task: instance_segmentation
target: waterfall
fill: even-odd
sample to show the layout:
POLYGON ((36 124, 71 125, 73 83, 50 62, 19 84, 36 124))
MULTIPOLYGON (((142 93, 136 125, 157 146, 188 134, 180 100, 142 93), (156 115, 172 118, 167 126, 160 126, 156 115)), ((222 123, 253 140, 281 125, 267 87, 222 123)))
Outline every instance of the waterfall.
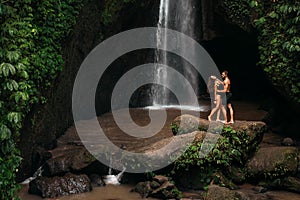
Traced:
MULTIPOLYGON (((165 28, 172 29, 185 34, 190 37, 195 38, 195 13, 196 15, 195 6, 195 0, 174 1, 166 0, 160 0, 159 19, 157 25, 157 49, 155 55, 155 61, 157 64, 155 72, 155 76, 156 82, 162 85, 167 86, 171 84, 176 84, 176 80, 172 80, 172 77, 169 76, 164 67, 158 64, 166 65, 175 69, 185 76, 192 86, 197 95, 198 89, 198 75, 196 70, 188 63, 182 58, 178 58, 178 56, 169 54, 166 52, 159 49, 167 49, 168 46, 167 41, 167 36, 165 32, 162 32, 162 29, 165 28)), ((153 106, 164 106, 169 105, 174 103, 172 96, 167 88, 155 85, 154 84, 153 88, 153 106)), ((179 44, 181 49, 185 51, 193 52, 194 48, 195 47, 187 46, 179 38, 175 41, 179 44)), ((189 102, 186 102, 186 105, 189 106, 189 102)))
MULTIPOLYGON (((187 35, 192 38, 195 38, 195 19, 196 15, 195 6, 195 0, 186 0, 184 1, 179 1, 176 5, 176 13, 175 11, 176 16, 175 25, 174 29, 187 35)), ((190 66, 186 62, 182 62, 181 64, 183 69, 183 74, 190 82, 196 94, 198 94, 198 74, 197 70, 196 70, 190 66)), ((196 47, 192 46, 187 46, 184 42, 180 41, 180 45, 184 52, 185 51, 194 52, 196 47)))
MULTIPOLYGON (((154 76, 156 80, 154 80, 162 85, 168 85, 168 77, 166 72, 162 66, 158 65, 159 64, 163 64, 168 65, 167 54, 167 53, 160 50, 158 49, 162 49, 167 48, 167 35, 162 33, 162 29, 168 27, 168 24, 169 0, 161 0, 160 2, 159 15, 159 20, 157 26, 157 35, 156 33, 157 41, 157 48, 155 54, 155 61, 157 64, 156 68, 154 72, 155 74, 154 76)), ((168 103, 168 99, 169 93, 166 87, 160 88, 157 87, 159 86, 154 86, 154 95, 153 104, 154 106, 159 105, 167 105, 168 103)))

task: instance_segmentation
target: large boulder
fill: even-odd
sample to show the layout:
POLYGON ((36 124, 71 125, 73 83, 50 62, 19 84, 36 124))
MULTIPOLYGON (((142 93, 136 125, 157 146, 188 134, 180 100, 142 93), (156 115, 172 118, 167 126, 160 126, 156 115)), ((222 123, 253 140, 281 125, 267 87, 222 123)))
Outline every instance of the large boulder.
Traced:
MULTIPOLYGON (((214 121, 210 121, 196 117, 191 115, 186 114, 176 117, 171 124, 171 127, 174 135, 180 135, 193 132, 199 130, 206 131, 212 133, 222 133, 224 128, 230 131, 234 131, 239 133, 239 140, 237 144, 233 144, 243 147, 240 151, 244 160, 252 156, 257 149, 259 144, 260 144, 267 129, 266 123, 259 121, 237 121, 233 124, 227 125, 222 124, 224 123, 214 121)), ((227 133, 230 134, 232 133, 227 133)))
POLYGON ((140 194, 142 198, 151 197, 153 197, 161 199, 179 199, 180 194, 181 194, 174 184, 169 181, 168 177, 167 177, 160 175, 156 175, 151 180, 143 182, 140 182, 131 190, 140 194))
POLYGON ((247 200, 267 200, 271 198, 266 194, 262 193, 258 193, 253 190, 244 190, 246 189, 238 190, 231 190, 227 188, 218 186, 219 185, 210 185, 206 194, 205 195, 204 199, 207 200, 219 200, 223 199, 225 200, 229 199, 247 200))
POLYGON ((219 180, 214 182, 215 183, 233 189, 237 188, 236 184, 241 184, 246 181, 246 177, 244 171, 240 170, 253 155, 258 148, 263 136, 267 129, 267 127, 265 123, 257 121, 237 121, 233 124, 225 125, 219 122, 205 120, 189 115, 181 115, 174 120, 172 124, 173 131, 175 131, 175 137, 195 134, 192 146, 175 162, 176 172, 175 180, 184 188, 201 189, 214 180, 219 180), (198 131, 203 130, 207 131, 198 131))
POLYGON ((207 130, 209 126, 209 121, 192 115, 186 114, 179 116, 174 119, 171 125, 172 131, 174 135, 188 133, 199 130, 207 130))
POLYGON ((300 179, 299 179, 295 177, 283 177, 285 178, 277 179, 276 179, 270 182, 267 182, 261 183, 261 185, 267 188, 269 188, 277 190, 285 190, 297 193, 300 193, 300 179))
POLYGON ((295 147, 274 147, 261 147, 249 161, 246 165, 248 176, 252 179, 257 181, 263 179, 268 179, 273 180, 279 178, 297 174, 298 165, 299 161, 298 160, 298 149, 295 147))
POLYGON ((61 177, 55 176, 57 177, 39 177, 29 183, 29 193, 34 194, 40 195, 44 198, 52 198, 74 194, 82 193, 91 191, 92 190, 92 186, 90 182, 90 179, 85 175, 76 175, 69 173, 67 173, 67 174, 61 177))
POLYGON ((238 120, 233 124, 226 125, 220 122, 212 121, 210 121, 187 114, 184 114, 179 116, 175 118, 171 124, 171 127, 174 135, 188 133, 198 130, 202 130, 212 132, 216 131, 218 128, 229 127, 237 131, 242 131, 247 133, 252 139, 257 138, 258 138, 262 139, 264 131, 265 132, 267 128, 267 127, 265 123, 260 121, 240 121, 238 120))
POLYGON ((69 145, 62 145, 50 151, 52 156, 44 165, 44 174, 48 176, 51 176, 63 174, 67 172, 75 171, 79 171, 83 169, 88 166, 96 160, 83 146, 69 145))
MULTIPOLYGON (((62 175, 68 172, 80 172, 88 169, 93 173, 103 174, 107 173, 108 169, 103 164, 99 163, 95 157, 86 149, 78 135, 75 127, 73 126, 66 131, 66 133, 57 139, 57 147, 51 150, 46 151, 51 155, 49 159, 44 163, 43 168, 44 172, 43 175, 48 176, 62 175), (94 169, 89 169, 91 166, 94 169)), ((105 149, 103 144, 101 149, 105 149)))
POLYGON ((235 192, 230 190, 230 189, 223 187, 221 187, 217 185, 212 185, 210 186, 209 187, 206 196, 205 200, 213 200, 230 199, 235 199, 235 192))

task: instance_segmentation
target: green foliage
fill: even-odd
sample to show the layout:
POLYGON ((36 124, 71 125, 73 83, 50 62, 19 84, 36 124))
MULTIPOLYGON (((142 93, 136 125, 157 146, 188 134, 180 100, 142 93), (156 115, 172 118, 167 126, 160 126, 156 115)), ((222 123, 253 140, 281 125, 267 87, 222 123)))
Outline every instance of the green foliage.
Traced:
POLYGON ((253 21, 259 33, 258 39, 259 43, 260 62, 259 63, 263 68, 265 72, 269 75, 270 79, 276 87, 280 89, 282 93, 292 98, 295 102, 300 103, 300 83, 299 79, 300 73, 300 39, 299 35, 300 27, 300 1, 274 1, 267 2, 257 2, 255 6, 252 8, 252 12, 255 13, 255 17, 253 17, 253 21))
POLYGON ((183 193, 177 188, 175 188, 171 190, 171 192, 172 196, 176 199, 182 199, 183 197, 183 193))
POLYGON ((103 5, 105 6, 103 10, 101 20, 104 25, 108 25, 115 21, 115 19, 117 19, 119 15, 118 15, 119 13, 122 9, 126 3, 131 3, 137 1, 135 0, 106 0, 105 4, 103 5))
POLYGON ((16 194, 19 188, 15 181, 15 174, 21 161, 20 153, 16 146, 21 128, 25 117, 34 103, 42 103, 46 100, 42 95, 43 91, 49 88, 51 83, 61 69, 63 64, 61 46, 64 39, 69 33, 75 21, 76 16, 83 0, 70 0, 66 1, 46 0, 18 0, 14 1, 0 1, 0 22, 1 26, 0 39, 0 141, 1 145, 0 156, 0 199, 17 199, 16 194))
POLYGON ((242 3, 241 0, 223 0, 222 3, 225 10, 225 14, 229 20, 227 21, 233 22, 231 23, 237 24, 243 29, 247 31, 249 31, 250 27, 248 21, 249 23, 250 14, 249 14, 250 12, 248 8, 249 7, 248 4, 242 3))
POLYGON ((171 123, 170 128, 172 131, 172 132, 177 134, 178 132, 179 127, 175 124, 171 123))
MULTIPOLYGON (((210 144, 210 139, 206 140, 206 143, 198 142, 193 143, 182 155, 182 156, 175 161, 175 170, 188 170, 192 167, 198 166, 197 167, 201 173, 199 181, 206 187, 212 181, 217 178, 215 175, 217 171, 227 169, 233 165, 240 166, 244 165, 247 159, 248 149, 250 139, 249 135, 243 132, 238 132, 234 130, 229 127, 224 127, 216 144, 215 143, 215 139, 211 138, 212 142, 210 144), (200 150, 207 147, 212 150, 206 155, 201 155, 200 150)), ((211 136, 205 136, 208 137, 213 137, 211 136)))
MULTIPOLYGON (((247 0, 237 1, 225 0, 225 6, 227 10, 227 13, 235 13, 236 15, 247 16, 251 24, 256 28, 258 35, 259 52, 260 60, 258 64, 262 67, 275 87, 279 90, 281 94, 287 97, 294 102, 300 104, 300 38, 299 34, 300 28, 300 1, 296 0, 284 0, 280 1, 276 0, 267 0, 263 1, 259 0, 247 0)), ((232 14, 231 20, 243 28, 245 22, 237 20, 232 14)))

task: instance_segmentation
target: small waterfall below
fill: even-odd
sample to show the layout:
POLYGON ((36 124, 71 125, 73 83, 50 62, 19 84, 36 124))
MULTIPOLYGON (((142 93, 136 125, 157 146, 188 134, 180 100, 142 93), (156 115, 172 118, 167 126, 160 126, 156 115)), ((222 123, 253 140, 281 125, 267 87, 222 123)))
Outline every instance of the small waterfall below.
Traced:
MULTIPOLYGON (((178 84, 174 78, 169 75, 165 69, 165 65, 173 68, 183 75, 190 83, 193 88, 195 93, 198 94, 198 73, 188 62, 176 55, 171 54, 161 49, 168 49, 167 37, 167 33, 161 30, 166 28, 174 30, 182 33, 192 38, 195 38, 195 17, 196 13, 195 4, 195 0, 175 1, 165 0, 161 0, 160 3, 159 14, 159 18, 157 26, 158 29, 157 34, 157 49, 155 55, 156 68, 154 72, 155 82, 162 86, 155 85, 152 87, 153 95, 153 106, 166 106, 176 104, 176 100, 174 100, 174 95, 169 91, 168 87, 172 84, 178 84)), ((179 47, 184 51, 193 52, 194 48, 193 46, 188 46, 182 41, 178 38, 174 38, 179 47)), ((180 105, 183 106, 188 106, 191 104, 189 102, 185 102, 186 105, 180 105)))

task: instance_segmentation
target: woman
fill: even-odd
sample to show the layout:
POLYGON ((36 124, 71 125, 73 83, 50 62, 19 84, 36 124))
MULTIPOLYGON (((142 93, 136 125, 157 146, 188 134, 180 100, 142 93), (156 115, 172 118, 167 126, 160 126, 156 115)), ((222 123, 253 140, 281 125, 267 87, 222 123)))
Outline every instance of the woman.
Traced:
MULTIPOLYGON (((216 91, 218 90, 222 90, 223 86, 223 82, 216 78, 216 76, 210 76, 208 81, 207 88, 208 86, 208 91, 210 94, 211 100, 213 100, 213 104, 211 104, 213 108, 212 109, 210 115, 208 116, 208 120, 210 121, 212 120, 212 116, 218 111, 221 110, 223 114, 224 117, 224 124, 227 120, 226 110, 222 103, 222 99, 223 93, 219 92, 216 91)), ((216 121, 219 121, 223 122, 219 119, 219 115, 217 115, 217 117, 216 121)))

